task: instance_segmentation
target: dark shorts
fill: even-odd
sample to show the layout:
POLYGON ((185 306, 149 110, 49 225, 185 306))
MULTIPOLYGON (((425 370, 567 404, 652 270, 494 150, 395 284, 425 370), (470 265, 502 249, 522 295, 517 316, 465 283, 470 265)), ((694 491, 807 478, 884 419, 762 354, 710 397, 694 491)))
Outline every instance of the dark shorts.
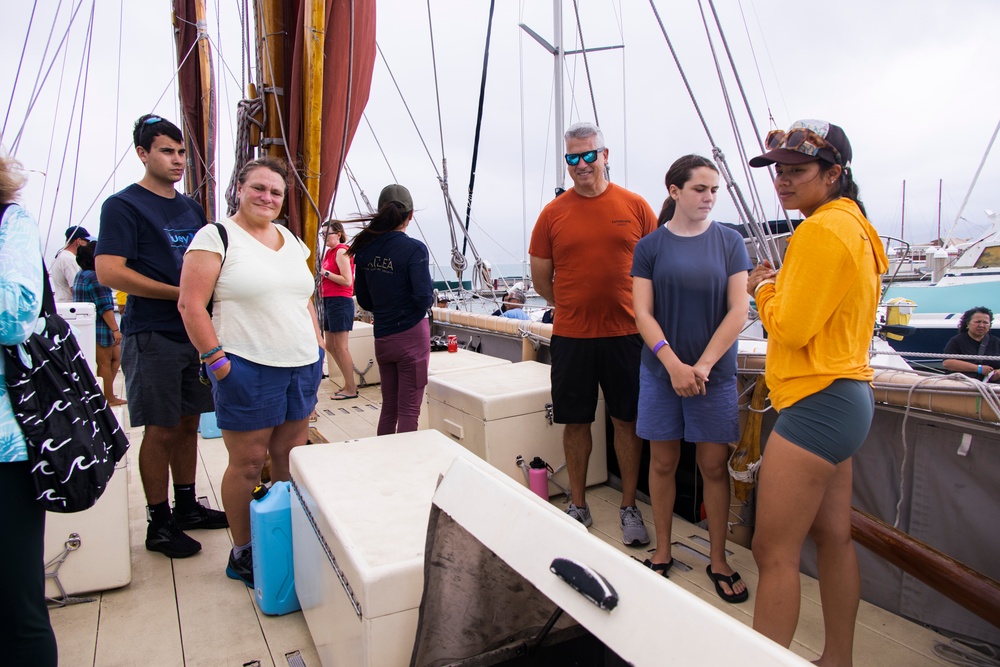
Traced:
POLYGON ((306 419, 317 405, 317 391, 321 380, 324 354, 321 347, 319 359, 312 364, 298 367, 275 367, 258 364, 229 353, 230 371, 222 381, 215 380, 214 372, 209 374, 215 403, 216 420, 220 429, 236 431, 253 431, 277 426, 283 423, 306 419))
POLYGON ((636 420, 639 391, 639 371, 642 340, 638 334, 631 335, 589 339, 552 336, 550 345, 551 363, 551 376, 554 422, 562 424, 585 424, 594 422, 598 398, 598 386, 603 392, 608 414, 622 421, 631 422, 636 420))
POLYGON ((683 439, 689 442, 730 443, 739 439, 738 394, 735 375, 729 378, 709 381, 706 386, 706 394, 690 397, 681 397, 674 391, 670 379, 658 377, 643 365, 640 371, 639 411, 636 428, 638 436, 653 441, 678 440, 683 439))
POLYGON ((323 330, 332 333, 338 332, 351 331, 353 328, 353 323, 355 315, 355 308, 354 299, 350 297, 323 297, 324 312, 323 317, 323 330))
POLYGON ((214 411, 211 390, 199 381, 199 354, 191 342, 178 342, 154 332, 143 332, 123 337, 121 366, 125 377, 130 422, 132 426, 148 426, 173 427, 178 425, 182 416, 191 416, 214 411))
POLYGON ((792 405, 781 410, 774 426, 774 431, 791 442, 835 465, 849 459, 861 446, 868 434, 873 416, 874 408, 873 390, 868 382, 844 379, 838 379, 825 389, 802 399, 792 405))

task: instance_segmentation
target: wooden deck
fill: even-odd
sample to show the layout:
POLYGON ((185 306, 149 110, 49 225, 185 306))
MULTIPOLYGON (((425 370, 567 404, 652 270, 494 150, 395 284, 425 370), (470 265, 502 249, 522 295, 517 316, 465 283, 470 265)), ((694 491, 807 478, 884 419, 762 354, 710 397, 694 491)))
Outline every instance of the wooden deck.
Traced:
MULTIPOLYGON (((249 588, 226 577, 224 571, 231 539, 228 531, 195 531, 191 534, 203 544, 203 551, 189 559, 172 560, 145 550, 145 505, 137 465, 141 430, 132 429, 129 471, 129 512, 131 539, 132 583, 122 588, 94 594, 96 602, 51 609, 62 665, 106 667, 140 665, 152 667, 203 666, 319 667, 320 663, 301 612, 276 618, 259 613, 249 588)), ((933 655, 933 645, 943 639, 934 632, 862 602, 857 624, 855 664, 861 666, 907 665, 911 666, 947 664, 933 655)), ((731 563, 741 574, 751 590, 750 600, 738 606, 721 602, 704 572, 708 551, 707 532, 675 516, 673 554, 678 563, 671 572, 671 581, 744 623, 751 624, 757 571, 750 551, 731 543, 731 563)), ((379 412, 379 387, 362 388, 359 399, 334 402, 328 397, 338 388, 324 379, 315 427, 330 442, 374 436, 379 412)), ((823 634, 818 582, 802 576, 802 613, 792 650, 807 659, 816 660, 822 647, 823 634)), ((590 490, 589 497, 594 523, 590 534, 635 557, 646 558, 645 550, 622 546, 618 524, 620 493, 604 485, 590 490)), ((218 490, 228 457, 221 439, 201 439, 197 490, 213 508, 221 508, 218 490)), ((652 536, 652 514, 648 505, 640 505, 652 536)), ((560 498, 552 498, 555 505, 564 506, 560 498)))

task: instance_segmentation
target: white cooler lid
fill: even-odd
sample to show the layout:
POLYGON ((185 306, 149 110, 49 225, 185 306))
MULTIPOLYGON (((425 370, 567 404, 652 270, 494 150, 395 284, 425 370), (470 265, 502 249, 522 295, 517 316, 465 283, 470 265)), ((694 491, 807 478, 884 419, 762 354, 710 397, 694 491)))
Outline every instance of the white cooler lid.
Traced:
MULTIPOLYGON (((516 599, 526 586, 532 586, 631 665, 675 665, 808 666, 808 662, 670 580, 658 576, 629 555, 613 547, 556 508, 496 470, 471 465, 464 459, 454 461, 434 496, 433 503, 472 540, 503 561, 514 574, 496 587, 488 609, 510 609, 504 598, 516 599), (568 559, 599 574, 616 593, 618 604, 610 611, 602 610, 549 570, 556 558, 568 559)), ((516 613, 472 627, 482 615, 482 600, 457 601, 451 608, 468 608, 467 626, 424 615, 418 629, 418 639, 431 642, 424 656, 432 663, 434 645, 469 646, 482 637, 495 641, 508 623, 511 636, 521 639, 532 627, 517 627, 516 613)), ((460 571, 462 563, 452 559, 430 561, 441 570, 428 578, 441 584, 429 594, 449 598, 453 591, 477 590, 446 570, 450 565, 460 571)), ((453 531, 445 545, 448 555, 464 552, 458 534, 453 531)), ((447 657, 454 662, 479 653, 463 655, 452 652, 447 657)), ((435 539, 428 558, 443 551, 435 539)), ((482 571, 481 577, 499 577, 497 570, 482 571)))
POLYGON ((373 618, 419 606, 423 584, 423 556, 430 505, 439 478, 457 457, 478 459, 467 450, 436 430, 424 431, 297 447, 290 454, 291 475, 305 499, 311 497, 322 520, 331 530, 324 537, 351 585, 366 618, 373 618))
POLYGON ((540 412, 551 402, 550 366, 534 361, 526 361, 513 364, 437 375, 429 378, 427 389, 428 399, 439 401, 475 418, 488 421, 540 412))
POLYGON ((352 329, 349 335, 349 338, 356 338, 373 337, 373 324, 360 321, 354 321, 352 324, 352 329))
POLYGON ((467 370, 497 366, 510 366, 511 362, 507 360, 494 357, 465 349, 459 349, 455 352, 439 351, 430 353, 428 375, 430 376, 467 370))

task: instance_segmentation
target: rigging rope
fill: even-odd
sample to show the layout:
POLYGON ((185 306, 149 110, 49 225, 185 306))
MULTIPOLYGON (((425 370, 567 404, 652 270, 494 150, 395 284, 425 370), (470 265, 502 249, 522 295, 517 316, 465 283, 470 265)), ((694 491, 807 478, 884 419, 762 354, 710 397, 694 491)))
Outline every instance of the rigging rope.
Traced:
MULTIPOLYGON (((483 116, 491 39, 495 6, 495 0, 491 0, 486 38, 484 50, 483 61, 479 98, 471 164, 465 222, 465 229, 469 230, 474 191, 483 116)), ((467 251, 467 242, 463 239, 462 256, 467 251)))
MULTIPOLYGON (((36 78, 28 106, 25 112, 24 121, 18 131, 10 148, 11 155, 16 157, 17 147, 32 111, 41 94, 41 89, 44 85, 59 54, 66 42, 78 12, 84 0, 79 0, 70 18, 69 22, 44 75, 36 78)), ((40 64, 40 68, 44 66, 44 60, 48 52, 48 47, 51 42, 52 32, 51 32, 40 64)))
MULTIPOLYGON (((24 64, 28 41, 30 36, 34 18, 38 5, 38 0, 35 0, 33 5, 20 56, 11 91, 11 96, 9 101, 2 128, 0 131, 0 137, 6 136, 6 129, 10 114, 13 107, 13 102, 20 76, 22 65, 24 64)), ((56 13, 58 16, 58 7, 56 13)))
MULTIPOLYGON (((649 0, 650 5, 687 92, 702 126, 713 148, 713 156, 720 170, 720 176, 726 181, 727 189, 733 199, 740 217, 757 249, 759 256, 767 259, 777 268, 777 256, 771 250, 771 244, 765 240, 769 231, 758 223, 754 223, 755 218, 733 178, 724 155, 713 137, 703 113, 698 103, 675 49, 653 0, 649 0)), ((725 87, 720 73, 720 79, 725 96, 725 87)), ((718 62, 715 58, 717 71, 719 69, 718 62)), ((714 58, 714 45, 712 50, 714 58)), ((728 109, 728 96, 726 95, 728 109)))
POLYGON ((595 125, 600 126, 596 107, 596 103, 589 66, 589 62, 583 36, 579 13, 578 0, 573 0, 574 9, 576 20, 578 37, 580 41, 580 48, 584 64, 586 77, 591 100, 594 117, 594 121, 595 125))
MULTIPOLYGON (((729 192, 737 206, 737 210, 743 225, 748 230, 760 253, 777 268, 780 255, 770 234, 765 232, 763 225, 759 221, 759 215, 762 211, 762 207, 755 212, 747 203, 726 162, 721 150, 718 146, 713 146, 713 155, 720 167, 729 192)), ((748 160, 734 110, 701 0, 697 1, 713 63, 715 67, 728 118, 733 131, 740 162, 743 166, 744 176, 751 187, 751 198, 755 196, 756 190, 753 186, 753 181, 748 172, 748 160)), ((728 54, 729 50, 720 23, 716 22, 728 54)), ((738 71, 733 67, 735 78, 739 81, 738 71)))
MULTIPOLYGON (((924 378, 912 384, 907 394, 907 402, 901 427, 901 439, 903 450, 903 457, 900 465, 899 488, 899 499, 896 505, 896 512, 892 526, 898 529, 901 518, 902 505, 904 500, 906 475, 905 474, 909 452, 909 447, 907 441, 907 425, 912 405, 914 391, 921 385, 942 379, 947 379, 966 384, 977 391, 982 401, 992 409, 995 415, 1000 415, 1000 401, 987 385, 977 380, 968 377, 960 373, 953 373, 943 376, 932 376, 924 378)), ((899 386, 893 385, 897 390, 899 386)))
MULTIPOLYGON (((85 115, 89 73, 90 59, 92 52, 92 43, 96 1, 92 6, 86 34, 86 56, 80 67, 84 70, 83 83, 83 94, 80 107, 80 126, 77 133, 76 153, 79 158, 83 132, 83 120, 85 115)), ((79 171, 79 161, 74 164, 72 186, 70 195, 69 218, 73 219, 77 178, 79 171)))
POLYGON ((238 184, 238 175, 246 164, 254 159, 254 147, 251 141, 252 130, 255 126, 260 133, 264 128, 263 122, 257 120, 258 115, 262 116, 264 107, 262 98, 240 100, 237 104, 236 136, 234 145, 235 157, 233 170, 225 194, 227 206, 227 217, 235 214, 238 208, 237 188, 238 184))
MULTIPOLYGON (((721 39, 738 88, 758 146, 761 152, 765 152, 762 136, 750 107, 749 101, 729 45, 713 0, 708 0, 721 39)), ((754 220, 755 224, 766 224, 767 216, 763 213, 764 207, 759 192, 756 187, 752 187, 751 192, 756 208, 760 213, 761 220, 754 220)), ((772 250, 775 257, 780 257, 780 253, 773 235, 768 228, 764 237, 773 245, 772 250)), ((750 174, 748 160, 744 160, 743 165, 744 176, 749 184, 754 182, 750 174)), ((790 231, 794 231, 794 226, 787 210, 781 208, 782 214, 790 231)), ((773 120, 766 94, 762 87, 762 92, 768 111, 768 118, 773 120)), ((767 171, 772 182, 774 178, 773 166, 768 166, 767 171)), ((741 154, 744 154, 742 141, 739 141, 741 154)), ((748 43, 753 55, 753 44, 748 39, 748 43)), ((756 67, 756 57, 754 53, 754 61, 756 67)))

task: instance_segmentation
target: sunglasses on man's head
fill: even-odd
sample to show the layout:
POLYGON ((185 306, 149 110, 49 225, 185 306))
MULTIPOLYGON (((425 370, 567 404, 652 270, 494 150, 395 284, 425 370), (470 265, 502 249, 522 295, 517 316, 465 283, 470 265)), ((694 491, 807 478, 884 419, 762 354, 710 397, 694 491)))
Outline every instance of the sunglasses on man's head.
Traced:
POLYGON ((585 163, 590 164, 596 161, 598 154, 605 149, 603 147, 596 149, 580 153, 568 153, 564 155, 566 163, 570 166, 577 166, 582 158, 585 163))

